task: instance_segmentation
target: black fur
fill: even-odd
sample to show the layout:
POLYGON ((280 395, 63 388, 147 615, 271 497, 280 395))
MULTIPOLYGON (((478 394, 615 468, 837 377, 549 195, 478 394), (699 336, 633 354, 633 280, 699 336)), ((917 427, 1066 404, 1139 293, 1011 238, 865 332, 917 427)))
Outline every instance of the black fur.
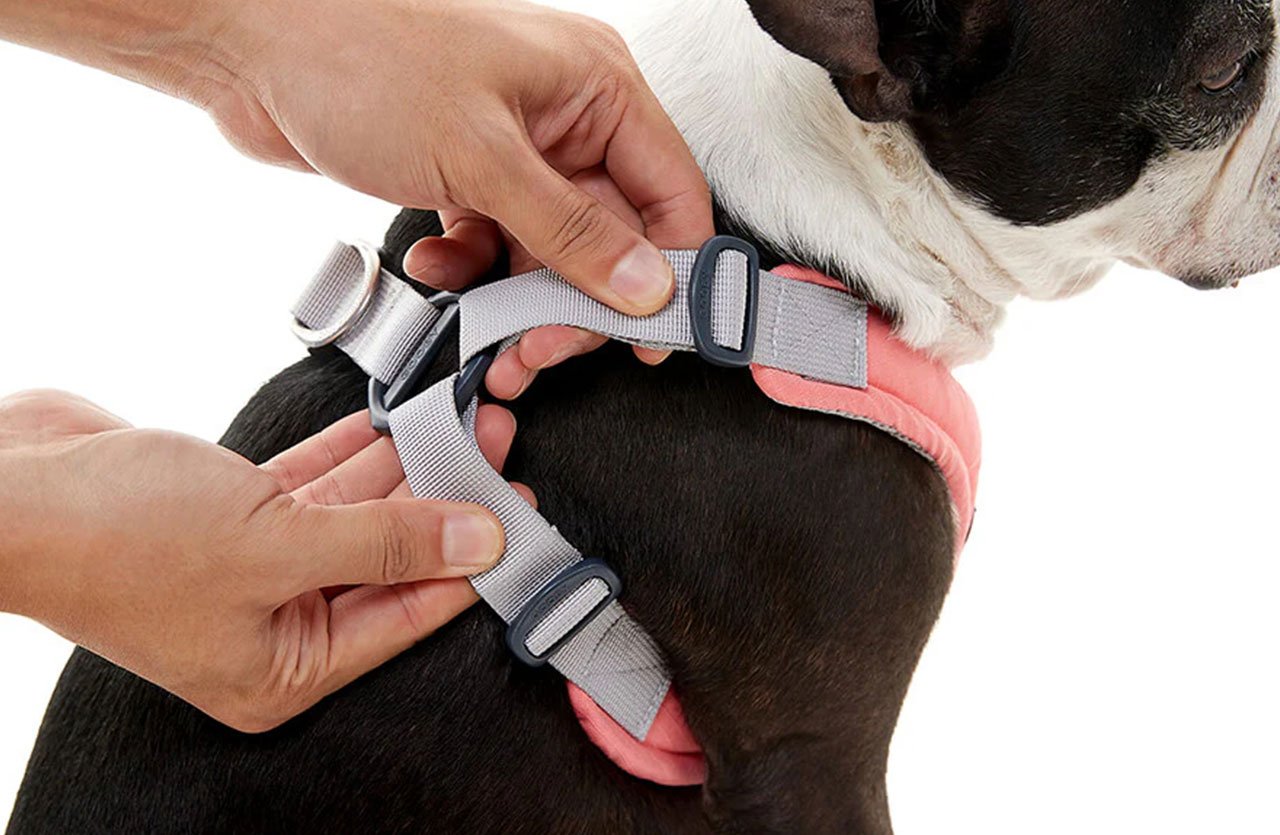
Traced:
POLYGON ((980 198, 997 213, 1020 224, 1044 224, 1063 220, 1109 203, 1129 191, 1152 162, 1177 149, 1214 147, 1230 139, 1261 102, 1275 24, 1268 3, 1263 14, 1236 0, 1129 0, 1041 0, 1012 3, 1010 47, 1017 57, 992 55, 1007 66, 961 99, 952 94, 926 108, 911 121, 931 163, 949 180, 980 198), (1213 96, 1200 88, 1201 79, 1248 55, 1248 71, 1237 89, 1213 96), (1100 38, 1100 48, 1080 48, 1100 38))
MULTIPOLYGON (((52 701, 10 824, 10 835, 77 832, 730 833, 889 832, 884 775, 889 740, 913 669, 945 595, 952 571, 952 534, 945 486, 930 464, 898 441, 865 425, 773 405, 743 371, 717 370, 688 355, 648 369, 614 345, 546 374, 514 407, 521 427, 507 473, 535 487, 543 510, 583 552, 608 559, 627 580, 626 606, 667 651, 688 719, 710 758, 711 778, 705 789, 663 789, 625 775, 586 740, 570 710, 563 681, 553 672, 524 669, 505 652, 497 616, 478 606, 433 637, 275 732, 253 737, 229 731, 178 700, 83 650, 74 654, 52 701)), ((223 442, 257 462, 364 406, 365 376, 339 352, 325 349, 269 381, 235 421, 223 442)), ((397 265, 413 239, 440 231, 435 215, 406 211, 387 236, 384 263, 397 265)), ((456 357, 444 357, 437 377, 456 365, 456 357)))

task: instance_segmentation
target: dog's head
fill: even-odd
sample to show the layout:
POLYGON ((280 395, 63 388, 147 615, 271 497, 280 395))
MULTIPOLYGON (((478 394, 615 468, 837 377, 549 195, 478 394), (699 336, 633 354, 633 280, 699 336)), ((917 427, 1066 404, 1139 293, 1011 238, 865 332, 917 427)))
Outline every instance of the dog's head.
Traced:
POLYGON ((1269 0, 684 0, 673 22, 636 43, 651 80, 685 133, 728 212, 782 251, 863 281, 873 300, 898 317, 906 340, 952 359, 970 359, 985 351, 1002 305, 1015 295, 1053 298, 1090 286, 1116 259, 1159 270, 1198 288, 1218 288, 1280 263, 1280 62, 1275 53, 1276 15, 1269 0))
POLYGON ((911 127, 932 166, 950 183, 999 217, 1022 225, 1048 225, 1114 206, 1115 255, 1145 263, 1199 288, 1216 288, 1280 263, 1280 157, 1275 136, 1280 114, 1280 79, 1273 70, 1276 20, 1269 0, 770 0, 750 0, 758 20, 782 45, 826 68, 850 110, 866 121, 901 121, 911 127))

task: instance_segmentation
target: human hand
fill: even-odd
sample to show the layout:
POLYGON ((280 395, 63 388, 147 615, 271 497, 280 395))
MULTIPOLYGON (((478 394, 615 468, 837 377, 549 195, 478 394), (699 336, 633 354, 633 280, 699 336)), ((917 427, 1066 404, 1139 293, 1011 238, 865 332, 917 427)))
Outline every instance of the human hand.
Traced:
MULTIPOLYGON (((206 94, 206 106, 230 140, 255 158, 311 170, 400 205, 448 211, 452 221, 443 247, 482 255, 500 223, 537 258, 617 310, 648 315, 671 297, 672 273, 657 246, 697 246, 712 234, 709 191, 684 141, 658 103, 617 32, 600 22, 517 0, 374 0, 355 4, 340 0, 243 4, 218 18, 219 46, 244 56, 223 88, 206 94), (643 219, 643 235, 567 178, 599 165, 643 219)), ((469 273, 453 260, 422 256, 413 258, 411 274, 439 288, 456 287, 469 273)))
MULTIPOLYGON (((174 433, 138 429, 77 397, 53 392, 34 392, 0 402, 0 577, 0 610, 27 615, 173 693, 235 729, 255 733, 273 728, 431 633, 478 599, 464 576, 484 570, 502 553, 502 530, 496 519, 481 508, 411 499, 393 444, 370 428, 367 413, 351 416, 260 467, 223 448, 174 433)), ((504 409, 486 405, 478 416, 477 437, 489 463, 500 469, 510 446, 515 422, 504 409)))
MULTIPOLYGON (((513 276, 542 266, 535 257, 508 233, 491 224, 460 233, 456 238, 442 237, 425 238, 416 243, 406 255, 405 268, 410 274, 422 262, 432 262, 452 279, 438 289, 460 289, 486 272, 502 252, 506 251, 513 276)), ((572 327, 552 326, 535 329, 522 336, 516 344, 498 356, 487 373, 485 381, 488 392, 501 399, 511 400, 523 393, 533 381, 539 371, 599 347, 609 340, 605 336, 572 327)), ((571 176, 574 185, 590 195, 632 228, 643 230, 643 219, 603 168, 596 167, 571 176)), ((635 346, 634 351, 641 360, 650 364, 661 363, 671 352, 635 346)), ((442 219, 447 229, 452 230, 470 219, 457 213, 443 213, 442 219)))
POLYGON ((672 271, 657 247, 697 247, 713 234, 708 187, 682 138, 652 94, 618 34, 600 22, 516 0, 373 0, 364 2, 285 0, 244 5, 219 21, 219 46, 241 55, 231 79, 204 95, 205 105, 234 144, 255 158, 320 172, 351 187, 408 207, 442 209, 449 219, 448 235, 415 250, 405 266, 413 277, 445 290, 462 286, 488 256, 500 226, 537 258, 596 298, 626 313, 649 314, 666 304, 673 287, 672 271), (634 228, 570 178, 591 170, 603 174, 641 221, 634 228))
MULTIPOLYGON (((626 313, 646 315, 665 305, 673 288, 672 272, 657 248, 696 248, 714 233, 708 187, 680 134, 660 106, 616 32, 598 21, 515 0, 269 0, 162 0, 126 6, 117 0, 51 0, 0 6, 0 35, 92 64, 193 101, 207 110, 235 147, 260 160, 322 174, 361 191, 401 205, 442 210, 449 232, 414 248, 404 264, 409 275, 441 289, 460 289, 491 262, 503 236, 596 298, 626 313), (616 198, 612 205, 581 183, 586 176, 616 198)), ((490 374, 490 391, 520 391, 539 367, 599 345, 602 339, 560 327, 534 332, 490 374)), ((641 358, 656 363, 666 354, 638 349, 641 358)))

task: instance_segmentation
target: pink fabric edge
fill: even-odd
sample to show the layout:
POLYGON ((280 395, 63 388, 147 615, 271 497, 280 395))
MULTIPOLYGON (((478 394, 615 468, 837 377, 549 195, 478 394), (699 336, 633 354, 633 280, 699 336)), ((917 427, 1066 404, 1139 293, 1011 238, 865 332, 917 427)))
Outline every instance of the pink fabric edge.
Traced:
POLYGON ((948 485, 953 507, 956 530, 955 545, 957 557, 965 542, 974 512, 974 483, 970 476, 971 470, 957 444, 930 418, 889 393, 872 387, 864 391, 832 386, 763 367, 753 366, 752 371, 758 385, 765 394, 775 401, 795 408, 844 414, 853 419, 874 425, 908 442, 935 463, 948 485))
MULTIPOLYGON (((868 389, 862 390, 821 383, 774 369, 752 366, 753 375, 761 389, 775 401, 798 408, 839 413, 856 420, 867 421, 906 440, 935 462, 948 485, 956 512, 957 552, 963 545, 972 522, 981 458, 980 424, 971 399, 946 366, 903 343, 877 311, 870 310, 868 320, 868 389)), ((842 284, 816 271, 786 264, 772 272, 777 275, 847 292, 842 284)))
MULTIPOLYGON (((836 413, 877 426, 907 442, 935 463, 949 487, 956 524, 956 559, 962 549, 972 522, 981 454, 978 420, 972 401, 947 368, 901 343, 884 320, 873 312, 868 319, 868 389, 862 390, 825 384, 771 368, 752 365, 753 378, 764 393, 774 401, 794 408, 836 413)), ((576 686, 568 683, 571 704, 587 736, 619 767, 635 777, 668 787, 686 787, 704 784, 707 772, 705 756, 685 720, 680 702, 673 691, 667 694, 644 741, 638 741, 576 686)), ((774 270, 775 274, 845 291, 842 285, 816 271, 788 266, 774 270)))
POLYGON ((569 694, 574 711, 588 737, 619 767, 633 776, 668 787, 683 787, 699 785, 705 782, 707 769, 704 755, 686 722, 678 699, 673 692, 668 692, 644 741, 638 741, 602 709, 581 689, 569 683, 569 694))

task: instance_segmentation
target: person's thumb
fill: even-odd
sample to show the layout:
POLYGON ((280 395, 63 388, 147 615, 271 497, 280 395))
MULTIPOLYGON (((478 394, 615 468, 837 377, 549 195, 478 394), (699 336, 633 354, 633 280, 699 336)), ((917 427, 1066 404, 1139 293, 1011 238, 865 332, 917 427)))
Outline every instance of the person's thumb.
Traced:
POLYGON ((297 505, 288 528, 288 541, 279 546, 303 561, 295 575, 295 594, 319 588, 343 585, 394 585, 423 580, 456 577, 478 573, 495 563, 504 549, 504 531, 495 516, 479 506, 412 499, 386 499, 349 505, 297 505))
POLYGON ((501 194, 483 197, 476 208, 501 223, 536 259, 557 271, 584 292, 622 312, 635 315, 648 315, 663 307, 669 300, 675 284, 671 267, 658 249, 600 202, 552 169, 531 147, 513 172, 514 180, 501 183, 501 194))

